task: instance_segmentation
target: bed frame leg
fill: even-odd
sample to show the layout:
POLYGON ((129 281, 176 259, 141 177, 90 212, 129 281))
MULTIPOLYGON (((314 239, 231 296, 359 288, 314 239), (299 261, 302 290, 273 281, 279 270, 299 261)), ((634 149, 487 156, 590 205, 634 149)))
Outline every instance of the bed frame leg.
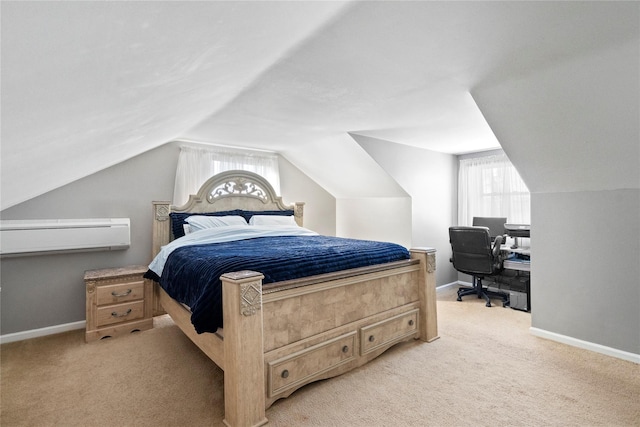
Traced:
POLYGON ((265 415, 265 383, 263 347, 262 284, 263 274, 251 271, 241 271, 222 275, 221 279, 223 288, 224 356, 224 391, 225 413, 224 424, 231 427, 249 427, 265 425, 268 421, 265 415))
POLYGON ((435 248, 422 247, 411 249, 411 258, 421 260, 420 281, 420 314, 419 319, 420 339, 427 342, 431 342, 439 337, 438 333, 437 318, 436 281, 436 252, 435 248))

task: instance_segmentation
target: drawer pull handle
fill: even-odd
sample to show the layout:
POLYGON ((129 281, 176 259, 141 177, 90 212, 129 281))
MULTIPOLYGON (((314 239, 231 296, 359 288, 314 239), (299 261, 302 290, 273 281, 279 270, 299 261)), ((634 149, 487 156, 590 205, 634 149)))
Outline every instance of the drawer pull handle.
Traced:
POLYGON ((114 290, 111 294, 112 296, 117 297, 124 297, 129 295, 132 293, 132 289, 127 289, 125 292, 121 293, 116 293, 114 290))
POLYGON ((346 345, 342 347, 342 351, 343 353, 347 353, 349 351, 349 347, 346 345))
POLYGON ((288 370, 284 370, 281 374, 281 377, 284 378, 288 378, 289 374, 289 371, 288 370))
POLYGON ((369 341, 370 342, 374 342, 375 340, 375 338, 372 334, 371 337, 370 335, 368 339, 369 341))
POLYGON ((128 309, 125 313, 121 314, 119 314, 116 312, 115 311, 111 313, 111 316, 114 317, 124 317, 128 315, 132 312, 132 309, 128 309))
POLYGON ((414 320, 412 319, 408 321, 409 326, 413 326, 414 324, 414 320))

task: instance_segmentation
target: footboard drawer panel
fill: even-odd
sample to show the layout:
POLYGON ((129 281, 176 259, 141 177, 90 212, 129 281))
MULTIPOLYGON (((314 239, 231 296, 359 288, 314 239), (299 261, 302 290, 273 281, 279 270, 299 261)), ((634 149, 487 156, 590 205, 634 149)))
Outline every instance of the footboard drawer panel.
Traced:
POLYGON ((385 346, 401 341, 410 337, 417 333, 418 317, 418 310, 416 309, 378 322, 360 329, 360 336, 361 354, 364 355, 385 346))
POLYGON ((354 331, 308 348, 274 361, 268 363, 268 396, 272 397, 289 389, 294 389, 300 385, 310 382, 314 377, 352 360, 357 357, 356 344, 357 335, 354 331))

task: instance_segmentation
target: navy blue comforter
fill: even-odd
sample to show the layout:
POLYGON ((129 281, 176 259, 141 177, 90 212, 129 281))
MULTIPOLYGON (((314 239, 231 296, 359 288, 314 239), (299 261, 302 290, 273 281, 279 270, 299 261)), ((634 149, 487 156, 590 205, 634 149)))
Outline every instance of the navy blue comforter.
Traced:
POLYGON ((263 237, 230 242, 190 246, 178 248, 170 254, 160 278, 149 270, 148 277, 156 279, 172 298, 189 306, 192 312, 192 323, 198 333, 215 332, 218 327, 222 327, 222 294, 220 276, 225 273, 246 270, 258 271, 265 276, 263 283, 270 283, 310 276, 342 270, 409 259, 410 255, 407 249, 397 244, 323 236, 310 236, 263 237))

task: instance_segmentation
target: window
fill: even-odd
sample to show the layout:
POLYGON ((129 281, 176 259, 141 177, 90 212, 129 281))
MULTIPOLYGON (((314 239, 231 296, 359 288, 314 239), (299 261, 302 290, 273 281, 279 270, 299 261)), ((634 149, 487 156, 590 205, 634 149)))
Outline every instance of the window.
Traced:
POLYGON ((204 182, 212 176, 218 173, 229 170, 244 170, 254 172, 267 179, 279 195, 279 179, 278 156, 272 153, 219 147, 203 147, 181 146, 176 173, 173 204, 179 206, 187 202, 189 195, 195 194, 204 182))
POLYGON ((461 159, 459 163, 458 186, 458 225, 472 225, 473 216, 500 217, 507 217, 509 223, 530 224, 530 194, 528 189, 515 168, 505 154, 499 154, 481 157, 461 159))

